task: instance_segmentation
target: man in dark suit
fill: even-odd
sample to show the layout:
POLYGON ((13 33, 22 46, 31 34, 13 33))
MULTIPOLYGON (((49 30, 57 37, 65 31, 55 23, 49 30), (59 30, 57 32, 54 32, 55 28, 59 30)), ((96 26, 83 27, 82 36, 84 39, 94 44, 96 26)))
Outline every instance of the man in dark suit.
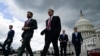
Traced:
POLYGON ((53 16, 54 12, 54 10, 53 9, 49 9, 48 14, 50 16, 46 21, 46 27, 41 33, 41 35, 45 34, 45 43, 44 48, 41 54, 41 56, 46 56, 46 54, 48 50, 50 43, 52 42, 54 48, 55 54, 55 56, 59 56, 58 42, 58 38, 61 30, 61 24, 59 16, 53 16))
POLYGON ((77 31, 77 27, 74 28, 74 33, 72 35, 72 42, 74 46, 76 54, 76 56, 80 56, 81 50, 81 46, 83 42, 83 39, 80 32, 77 31))
POLYGON ((31 39, 33 36, 34 30, 37 29, 37 21, 34 19, 32 19, 33 13, 29 11, 28 10, 27 15, 28 20, 26 21, 25 22, 24 28, 23 26, 22 29, 24 31, 22 35, 23 40, 21 48, 21 51, 19 51, 18 56, 22 56, 23 53, 25 48, 26 48, 30 55, 31 56, 33 56, 33 53, 31 49, 30 44, 31 39))
POLYGON ((9 25, 9 29, 10 29, 8 33, 7 39, 5 41, 3 45, 3 50, 4 56, 8 56, 10 53, 10 48, 13 41, 14 33, 15 33, 13 29, 13 26, 11 25, 9 25), (6 48, 7 45, 7 50, 6 48))
POLYGON ((66 56, 66 51, 68 39, 68 35, 66 33, 65 35, 65 30, 61 31, 64 33, 62 34, 61 34, 59 39, 60 43, 60 47, 61 51, 60 49, 61 55, 62 56, 63 56, 63 50, 64 52, 64 56, 66 56))

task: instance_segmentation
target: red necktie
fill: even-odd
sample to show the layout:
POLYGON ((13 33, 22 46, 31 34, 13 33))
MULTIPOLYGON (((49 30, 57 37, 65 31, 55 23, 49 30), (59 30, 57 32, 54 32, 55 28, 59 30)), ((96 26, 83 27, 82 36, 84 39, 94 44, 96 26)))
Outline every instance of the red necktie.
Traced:
POLYGON ((25 26, 27 26, 29 22, 29 21, 28 19, 25 23, 25 26))
POLYGON ((50 16, 50 20, 49 18, 47 28, 49 31, 51 28, 51 22, 52 20, 50 16))

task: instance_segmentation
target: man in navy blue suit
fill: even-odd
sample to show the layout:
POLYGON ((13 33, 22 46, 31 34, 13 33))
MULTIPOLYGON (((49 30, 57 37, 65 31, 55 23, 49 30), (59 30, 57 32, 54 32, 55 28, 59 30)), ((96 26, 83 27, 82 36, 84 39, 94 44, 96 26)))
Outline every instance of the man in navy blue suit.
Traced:
POLYGON ((68 35, 66 33, 65 35, 65 30, 61 31, 64 33, 62 34, 61 34, 59 39, 60 43, 60 47, 61 51, 60 49, 61 55, 62 56, 63 56, 63 50, 64 52, 64 56, 66 56, 66 51, 68 39, 68 35))
POLYGON ((9 25, 9 26, 10 31, 9 29, 8 34, 7 38, 4 43, 3 46, 3 50, 4 56, 8 56, 10 52, 10 47, 13 41, 14 34, 14 30, 12 28, 14 27, 11 25, 9 25), (7 49, 6 47, 7 45, 7 49))
POLYGON ((83 42, 83 39, 81 33, 77 31, 77 27, 74 27, 74 33, 72 35, 72 42, 74 46, 76 54, 76 56, 80 56, 81 50, 81 46, 83 42))

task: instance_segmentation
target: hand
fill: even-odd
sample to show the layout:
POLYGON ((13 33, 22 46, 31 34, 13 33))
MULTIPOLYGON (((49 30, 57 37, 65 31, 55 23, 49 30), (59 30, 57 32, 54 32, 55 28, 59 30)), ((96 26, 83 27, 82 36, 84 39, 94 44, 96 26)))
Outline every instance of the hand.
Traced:
POLYGON ((39 34, 44 35, 44 31, 43 31, 39 34))
POLYGON ((62 42, 64 41, 59 41, 62 42))
POLYGON ((83 44, 82 40, 81 42, 81 46, 83 44))
POLYGON ((9 42, 12 40, 8 39, 8 43, 9 42))
POLYGON ((46 29, 45 29, 39 34, 44 35, 46 33, 46 29))
POLYGON ((23 27, 22 30, 28 30, 30 28, 28 27, 23 27))
POLYGON ((63 41, 59 41, 62 42, 67 42, 65 40, 63 41))
POLYGON ((23 39, 19 40, 23 43, 23 39))
POLYGON ((65 42, 66 42, 66 40, 62 41, 65 42))

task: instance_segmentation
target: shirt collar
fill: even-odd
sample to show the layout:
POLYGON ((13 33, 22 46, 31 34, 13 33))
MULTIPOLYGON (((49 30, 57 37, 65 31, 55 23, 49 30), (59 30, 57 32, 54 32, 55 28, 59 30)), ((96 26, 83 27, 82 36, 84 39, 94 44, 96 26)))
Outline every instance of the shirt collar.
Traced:
POLYGON ((8 30, 11 31, 13 29, 8 30))
POLYGON ((53 16, 50 17, 53 18, 53 16))
MULTIPOLYGON (((54 16, 51 16, 51 20, 53 17, 54 16)), ((50 20, 50 17, 49 18, 50 20)))
POLYGON ((33 19, 31 18, 27 19, 29 20, 33 19))
POLYGON ((27 21, 29 22, 32 18, 29 18, 27 21))
POLYGON ((12 29, 9 30, 9 31, 10 32, 12 29))
POLYGON ((79 33, 77 32, 79 31, 75 32, 73 33, 79 33))

